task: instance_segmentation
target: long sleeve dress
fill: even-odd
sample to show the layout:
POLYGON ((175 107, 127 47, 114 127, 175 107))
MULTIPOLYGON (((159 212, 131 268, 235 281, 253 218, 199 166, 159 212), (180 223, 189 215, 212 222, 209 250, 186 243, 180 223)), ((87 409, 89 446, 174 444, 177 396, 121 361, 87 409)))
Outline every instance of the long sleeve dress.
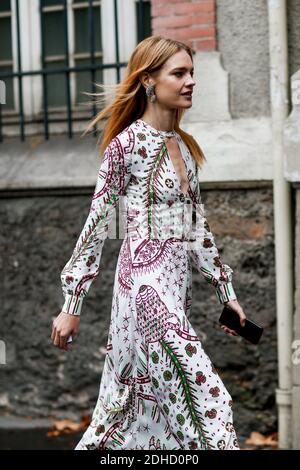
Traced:
POLYGON ((221 261, 214 239, 202 208, 196 164, 183 140, 176 131, 158 131, 141 119, 137 119, 111 140, 103 155, 88 216, 70 259, 62 270, 61 277, 64 300, 62 311, 80 316, 83 302, 93 280, 101 270, 101 253, 118 206, 125 226, 115 274, 110 325, 105 359, 98 398, 89 426, 76 446, 75 450, 106 449, 173 449, 238 450, 239 446, 233 423, 232 398, 206 353, 190 322, 192 295, 192 263, 214 289, 220 304, 237 299, 232 284, 232 269, 221 261), (181 192, 179 179, 166 145, 166 137, 176 136, 190 185, 186 194, 181 192), (185 231, 177 230, 184 225, 185 231))

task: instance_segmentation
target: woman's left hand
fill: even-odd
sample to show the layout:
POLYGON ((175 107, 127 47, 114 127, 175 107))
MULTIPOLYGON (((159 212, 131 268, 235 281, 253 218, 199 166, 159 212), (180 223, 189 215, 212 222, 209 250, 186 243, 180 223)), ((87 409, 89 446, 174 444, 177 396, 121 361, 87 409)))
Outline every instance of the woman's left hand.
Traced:
MULTIPOLYGON (((246 316, 242 308, 238 302, 237 300, 233 300, 226 303, 226 306, 228 306, 238 314, 240 318, 240 322, 243 327, 245 324, 246 316)), ((236 336, 239 334, 236 331, 231 329, 224 325, 221 325, 221 328, 228 333, 236 336)))

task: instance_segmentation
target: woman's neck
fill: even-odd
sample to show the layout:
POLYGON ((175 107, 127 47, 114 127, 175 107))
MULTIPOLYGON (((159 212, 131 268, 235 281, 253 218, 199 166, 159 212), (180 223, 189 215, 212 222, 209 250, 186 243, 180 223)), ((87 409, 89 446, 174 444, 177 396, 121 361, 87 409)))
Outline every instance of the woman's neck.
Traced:
POLYGON ((141 119, 147 123, 148 123, 153 127, 158 130, 165 131, 170 131, 174 130, 175 120, 175 114, 168 112, 169 113, 165 113, 161 112, 157 117, 158 112, 154 112, 148 111, 149 112, 144 112, 144 113, 141 117, 141 119))

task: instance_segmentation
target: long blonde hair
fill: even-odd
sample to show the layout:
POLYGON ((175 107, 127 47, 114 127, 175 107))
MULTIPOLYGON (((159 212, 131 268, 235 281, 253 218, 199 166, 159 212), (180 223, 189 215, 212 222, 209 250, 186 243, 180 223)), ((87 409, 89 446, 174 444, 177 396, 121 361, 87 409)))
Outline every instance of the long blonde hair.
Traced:
MULTIPOLYGON (((182 49, 188 53, 193 61, 193 51, 189 46, 179 41, 159 36, 149 36, 138 44, 132 53, 126 68, 125 77, 120 83, 111 85, 97 84, 96 82, 95 85, 108 90, 107 92, 91 93, 84 93, 101 98, 95 101, 101 105, 111 89, 116 93, 111 103, 105 106, 89 123, 83 134, 84 135, 95 126, 99 128, 100 121, 107 120, 106 124, 101 134, 101 144, 99 148, 100 156, 114 137, 128 126, 135 120, 142 116, 147 106, 147 98, 144 87, 139 79, 139 75, 143 72, 153 73, 158 71, 171 56, 182 49)), ((201 167, 206 159, 203 152, 193 136, 182 130, 179 126, 180 121, 185 109, 176 109, 174 130, 182 137, 197 165, 201 167)))

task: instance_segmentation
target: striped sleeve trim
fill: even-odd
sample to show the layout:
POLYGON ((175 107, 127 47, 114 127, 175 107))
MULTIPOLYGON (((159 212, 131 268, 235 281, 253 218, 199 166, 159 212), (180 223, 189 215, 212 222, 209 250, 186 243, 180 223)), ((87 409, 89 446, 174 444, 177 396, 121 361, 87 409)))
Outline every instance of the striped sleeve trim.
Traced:
POLYGON ((65 297, 64 306, 63 304, 62 310, 65 314, 66 313, 74 315, 80 315, 84 298, 83 297, 79 297, 75 295, 66 294, 65 297))
POLYGON ((216 287, 216 294, 219 301, 221 304, 228 302, 228 301, 237 300, 237 296, 236 295, 231 281, 227 283, 222 285, 220 283, 220 285, 216 287))

